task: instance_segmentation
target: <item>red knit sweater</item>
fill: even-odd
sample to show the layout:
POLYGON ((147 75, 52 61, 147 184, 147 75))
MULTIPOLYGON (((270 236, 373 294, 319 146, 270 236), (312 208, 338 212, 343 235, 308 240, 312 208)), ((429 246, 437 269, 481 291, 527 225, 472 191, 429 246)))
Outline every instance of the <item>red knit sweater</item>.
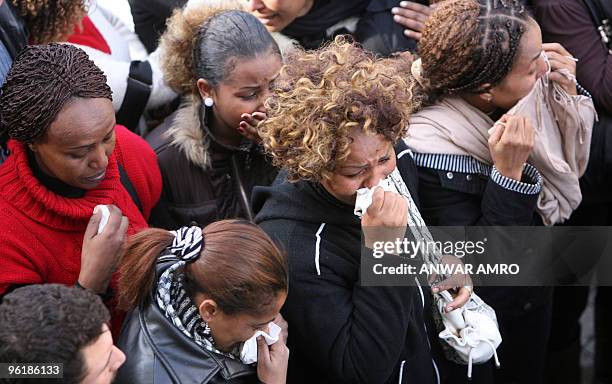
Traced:
POLYGON ((109 161, 105 179, 94 189, 88 190, 82 198, 67 198, 56 194, 45 188, 33 175, 29 163, 25 145, 13 140, 9 142, 11 154, 0 169, 0 296, 9 286, 39 283, 56 283, 74 285, 79 275, 81 251, 84 233, 95 206, 99 204, 115 204, 129 220, 128 236, 147 227, 147 223, 139 211, 129 194, 121 184, 117 161, 122 164, 140 199, 146 218, 159 198, 161 191, 161 177, 154 152, 145 141, 121 126, 116 126, 116 147, 109 161))

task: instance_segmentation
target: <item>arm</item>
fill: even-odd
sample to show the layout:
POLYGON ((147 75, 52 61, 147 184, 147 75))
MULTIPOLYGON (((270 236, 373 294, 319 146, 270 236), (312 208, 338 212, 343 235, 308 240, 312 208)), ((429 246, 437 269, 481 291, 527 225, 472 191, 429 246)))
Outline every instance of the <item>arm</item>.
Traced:
POLYGON ((543 41, 548 42, 556 42, 561 44, 575 57, 579 59, 576 69, 578 82, 592 94, 596 105, 603 107, 607 112, 612 112, 612 56, 603 44, 585 5, 580 1, 556 0, 536 0, 534 4, 534 14, 542 29, 543 41))
POLYGON ((508 226, 531 225, 535 211, 539 192, 541 188, 540 176, 534 168, 528 165, 523 174, 523 183, 503 177, 497 171, 494 176, 483 180, 481 175, 469 174, 471 180, 467 180, 468 174, 452 172, 452 180, 448 176, 448 172, 419 167, 419 194, 421 199, 422 213, 424 219, 429 225, 440 226, 461 226, 465 225, 486 226, 508 226))

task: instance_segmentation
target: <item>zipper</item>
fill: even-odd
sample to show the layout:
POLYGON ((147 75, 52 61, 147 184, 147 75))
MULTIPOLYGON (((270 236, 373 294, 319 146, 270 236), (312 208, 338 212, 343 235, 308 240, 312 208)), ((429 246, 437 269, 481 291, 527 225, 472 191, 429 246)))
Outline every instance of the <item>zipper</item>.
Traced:
POLYGON ((248 220, 252 222, 254 218, 254 216, 250 206, 250 203, 248 198, 241 178, 237 161, 237 154, 233 154, 231 157, 231 161, 232 171, 238 191, 239 198, 242 204, 245 213, 248 220))

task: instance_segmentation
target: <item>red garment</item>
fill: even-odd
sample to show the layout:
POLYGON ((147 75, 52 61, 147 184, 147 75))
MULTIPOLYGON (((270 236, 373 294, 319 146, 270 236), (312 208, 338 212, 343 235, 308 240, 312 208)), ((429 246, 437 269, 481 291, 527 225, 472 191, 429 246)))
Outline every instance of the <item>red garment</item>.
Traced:
POLYGON ((76 25, 72 35, 70 35, 67 41, 71 43, 90 47, 110 55, 111 51, 110 47, 103 36, 88 16, 85 16, 80 26, 76 25))
MULTIPOLYGON (((148 226, 129 194, 121 184, 117 161, 122 164, 141 201, 145 217, 148 218, 151 209, 158 201, 161 191, 161 178, 155 154, 145 141, 121 126, 116 126, 116 147, 110 158, 105 179, 94 189, 88 190, 82 198, 67 198, 56 194, 47 189, 35 178, 30 167, 25 145, 11 139, 9 143, 11 154, 0 168, 0 216, 1 220, 0 241, 0 296, 9 286, 42 283, 59 283, 71 286, 75 284, 79 274, 82 242, 85 229, 95 206, 99 204, 115 204, 129 220, 128 236, 148 226)), ((116 292, 116 274, 111 285, 116 292)), ((113 327, 116 331, 118 323, 114 320, 113 327)))

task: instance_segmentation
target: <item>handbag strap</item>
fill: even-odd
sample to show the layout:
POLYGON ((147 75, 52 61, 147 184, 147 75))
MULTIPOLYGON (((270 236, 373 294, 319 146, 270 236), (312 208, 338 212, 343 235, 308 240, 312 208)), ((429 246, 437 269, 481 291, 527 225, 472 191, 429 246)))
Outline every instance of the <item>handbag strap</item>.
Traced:
POLYGON ((128 193, 137 207, 140 213, 144 215, 142 204, 138 195, 134 187, 125 170, 119 162, 117 163, 120 175, 120 179, 121 183, 128 193))
POLYGON ((598 0, 583 0, 593 21, 596 26, 599 33, 602 41, 612 55, 612 27, 609 16, 605 14, 601 5, 598 0))

